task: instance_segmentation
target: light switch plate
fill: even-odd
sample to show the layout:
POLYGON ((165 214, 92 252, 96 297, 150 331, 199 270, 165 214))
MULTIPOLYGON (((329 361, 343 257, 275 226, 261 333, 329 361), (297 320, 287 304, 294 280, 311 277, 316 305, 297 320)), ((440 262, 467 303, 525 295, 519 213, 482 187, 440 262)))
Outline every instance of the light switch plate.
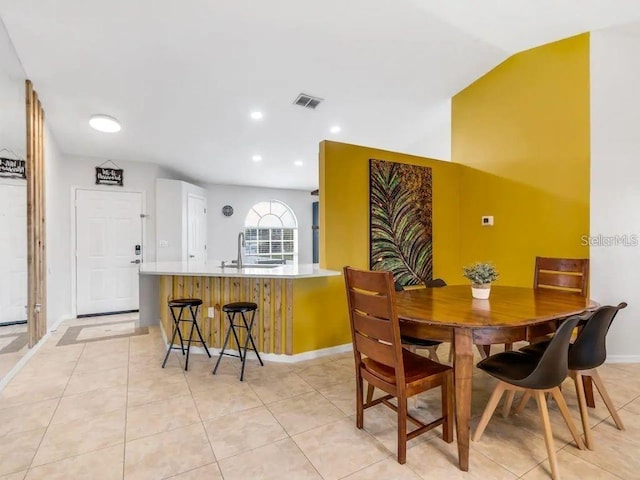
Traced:
POLYGON ((169 242, 166 240, 160 240, 159 243, 159 247, 162 248, 168 248, 169 246, 169 242))
POLYGON ((214 307, 208 307, 208 311, 207 316, 208 318, 212 318, 212 320, 215 316, 215 311, 214 307))

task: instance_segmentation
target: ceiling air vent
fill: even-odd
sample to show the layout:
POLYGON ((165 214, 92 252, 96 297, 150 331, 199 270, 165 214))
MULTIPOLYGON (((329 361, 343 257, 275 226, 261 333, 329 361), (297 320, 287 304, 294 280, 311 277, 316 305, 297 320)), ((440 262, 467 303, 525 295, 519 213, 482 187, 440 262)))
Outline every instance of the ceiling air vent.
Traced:
POLYGON ((294 101, 293 103, 300 106, 311 109, 314 109, 324 100, 304 93, 301 93, 294 101))

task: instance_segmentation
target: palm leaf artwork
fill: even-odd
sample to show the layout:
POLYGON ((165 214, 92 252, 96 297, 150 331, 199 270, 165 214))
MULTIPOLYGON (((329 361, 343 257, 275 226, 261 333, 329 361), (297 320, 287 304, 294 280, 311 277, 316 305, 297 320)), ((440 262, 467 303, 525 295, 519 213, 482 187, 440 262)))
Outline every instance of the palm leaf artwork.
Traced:
POLYGON ((432 175, 431 168, 370 159, 370 269, 391 271, 397 284, 403 286, 420 284, 432 278, 432 175))

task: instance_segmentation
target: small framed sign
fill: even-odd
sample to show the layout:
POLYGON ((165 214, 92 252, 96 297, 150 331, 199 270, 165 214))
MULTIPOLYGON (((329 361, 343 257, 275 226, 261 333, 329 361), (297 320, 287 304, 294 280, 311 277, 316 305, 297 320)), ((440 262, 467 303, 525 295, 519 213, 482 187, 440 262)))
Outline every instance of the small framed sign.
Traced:
POLYGON ((26 179, 26 164, 25 160, 13 159, 2 157, 0 157, 0 177, 9 178, 26 179))
POLYGON ((110 185, 123 186, 123 169, 113 168, 96 167, 96 185, 110 185))

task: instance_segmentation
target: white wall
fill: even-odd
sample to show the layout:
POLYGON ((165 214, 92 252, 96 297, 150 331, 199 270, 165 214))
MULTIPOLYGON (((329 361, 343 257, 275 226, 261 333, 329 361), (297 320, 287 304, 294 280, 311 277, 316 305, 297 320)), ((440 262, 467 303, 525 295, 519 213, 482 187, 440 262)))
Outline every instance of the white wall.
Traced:
POLYGON ((260 201, 279 200, 288 205, 296 215, 298 222, 299 263, 312 263, 312 204, 319 197, 310 195, 309 191, 273 189, 266 188, 220 185, 205 185, 207 190, 208 208, 208 259, 213 260, 231 260, 237 257, 237 237, 239 232, 244 231, 244 224, 245 218, 251 207, 260 201), (224 205, 231 205, 235 211, 231 217, 226 217, 221 213, 224 205))
POLYGON ((45 146, 47 218, 47 264, 49 273, 48 288, 48 322, 50 326, 61 319, 75 316, 75 306, 72 301, 72 261, 73 257, 72 238, 72 224, 75 220, 72 213, 72 192, 74 187, 119 191, 143 191, 145 200, 145 213, 149 216, 145 219, 143 253, 146 261, 155 261, 156 256, 155 227, 156 218, 155 203, 155 180, 159 177, 171 177, 171 173, 154 164, 118 161, 118 165, 124 169, 124 187, 106 186, 95 186, 95 168, 105 160, 62 155, 57 147, 51 135, 47 130, 45 146))
MULTIPOLYGON (((592 32, 591 39, 591 236, 640 235, 640 126, 640 36, 614 30, 592 32)), ((620 246, 592 246, 590 250, 591 266, 591 297, 603 304, 615 304, 625 300, 630 306, 618 315, 608 335, 608 361, 640 361, 640 324, 637 320, 640 314, 640 246, 620 246)))

